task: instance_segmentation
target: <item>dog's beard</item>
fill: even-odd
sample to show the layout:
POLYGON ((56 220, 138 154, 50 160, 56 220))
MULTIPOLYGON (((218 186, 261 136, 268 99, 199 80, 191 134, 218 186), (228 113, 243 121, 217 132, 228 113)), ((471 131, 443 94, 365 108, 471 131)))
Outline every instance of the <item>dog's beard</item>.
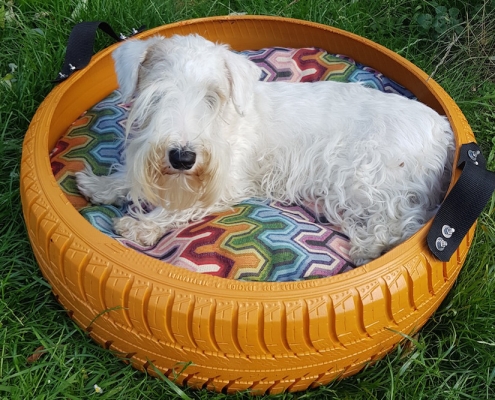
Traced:
POLYGON ((211 206, 216 203, 221 191, 217 184, 218 180, 217 168, 214 168, 209 155, 203 152, 202 156, 203 162, 197 165, 190 171, 177 171, 163 165, 163 149, 155 149, 148 154, 141 171, 134 170, 134 176, 139 184, 139 194, 136 196, 154 206, 159 206, 168 211, 182 211, 187 209, 211 206))
POLYGON ((189 175, 182 173, 177 173, 177 174, 157 176, 156 180, 155 191, 156 197, 160 206, 171 211, 181 211, 198 205, 205 191, 205 178, 195 174, 189 175))

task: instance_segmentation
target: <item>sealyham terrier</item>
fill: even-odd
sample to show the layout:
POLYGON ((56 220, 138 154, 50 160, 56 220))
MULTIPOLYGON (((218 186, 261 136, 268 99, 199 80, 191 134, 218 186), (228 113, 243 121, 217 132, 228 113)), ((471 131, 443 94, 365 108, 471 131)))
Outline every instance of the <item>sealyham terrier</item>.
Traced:
POLYGON ((433 216, 442 200, 451 177, 455 146, 453 134, 447 119, 422 103, 394 94, 387 94, 356 83, 341 83, 329 81, 309 83, 259 82, 261 70, 252 62, 221 44, 215 44, 197 35, 126 41, 113 52, 120 89, 127 102, 133 99, 126 127, 125 162, 111 175, 98 177, 88 169, 77 174, 78 187, 82 193, 94 203, 110 204, 131 201, 130 215, 115 220, 114 228, 120 235, 143 245, 153 245, 168 230, 225 210, 248 198, 261 197, 288 203, 312 203, 327 220, 350 238, 350 256, 357 265, 370 261, 411 236, 433 216))

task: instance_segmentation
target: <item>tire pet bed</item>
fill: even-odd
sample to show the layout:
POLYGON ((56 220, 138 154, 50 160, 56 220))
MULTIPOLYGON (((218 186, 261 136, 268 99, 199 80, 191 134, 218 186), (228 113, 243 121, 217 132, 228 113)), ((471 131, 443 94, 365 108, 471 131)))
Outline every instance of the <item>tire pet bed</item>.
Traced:
MULTIPOLYGON (((84 112, 111 94, 117 87, 111 56, 114 46, 97 53, 87 68, 76 73, 53 90, 38 109, 24 140, 21 180, 23 210, 31 243, 43 274, 52 286, 53 292, 75 321, 103 346, 125 357, 137 368, 155 374, 155 367, 171 378, 179 370, 178 383, 199 388, 229 392, 248 389, 257 394, 303 390, 354 374, 369 363, 382 357, 406 336, 418 330, 438 307, 456 279, 468 251, 474 231, 473 225, 449 261, 443 262, 434 257, 426 245, 426 238, 431 222, 408 240, 373 262, 358 268, 344 268, 345 273, 321 278, 282 282, 250 282, 203 274, 166 263, 125 246, 91 226, 76 209, 55 178, 48 156, 68 127, 84 112), (183 362, 192 363, 182 371, 183 362)), ((229 43, 234 50, 260 49, 281 46, 295 49, 317 47, 336 54, 344 54, 381 73, 410 90, 414 96, 450 119, 458 146, 475 140, 471 129, 455 102, 422 71, 398 55, 368 40, 331 27, 302 21, 274 17, 230 16, 184 21, 143 32, 140 36, 199 33, 208 39, 229 43)), ((451 186, 458 178, 458 170, 451 186)))

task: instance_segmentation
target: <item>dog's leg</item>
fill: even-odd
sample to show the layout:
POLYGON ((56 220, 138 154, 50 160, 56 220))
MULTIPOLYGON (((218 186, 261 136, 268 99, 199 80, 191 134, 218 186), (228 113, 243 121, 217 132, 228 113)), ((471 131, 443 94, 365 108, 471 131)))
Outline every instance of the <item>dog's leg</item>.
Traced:
POLYGON ((350 237, 350 256, 356 266, 365 264, 379 257, 406 240, 415 234, 418 230, 422 228, 427 221, 435 215, 436 210, 427 209, 427 205, 421 204, 417 207, 412 207, 406 215, 402 215, 398 218, 392 218, 388 219, 380 218, 380 221, 372 221, 358 227, 354 226, 351 230, 347 230, 346 234, 350 237))
POLYGON ((107 176, 96 176, 88 166, 82 171, 76 173, 77 186, 82 195, 83 195, 94 204, 107 204, 122 205, 129 190, 127 183, 126 185, 125 174, 122 172, 117 172, 107 176))
POLYGON ((157 243, 167 231, 186 225, 191 217, 189 213, 182 212, 178 211, 173 213, 169 213, 161 207, 157 207, 146 214, 136 214, 132 216, 127 215, 123 217, 114 219, 114 229, 117 234, 138 244, 145 246, 151 246, 157 243))
POLYGON ((150 219, 136 219, 130 216, 126 216, 114 219, 114 229, 116 233, 123 237, 143 246, 150 246, 155 244, 165 234, 168 229, 157 224, 150 219))

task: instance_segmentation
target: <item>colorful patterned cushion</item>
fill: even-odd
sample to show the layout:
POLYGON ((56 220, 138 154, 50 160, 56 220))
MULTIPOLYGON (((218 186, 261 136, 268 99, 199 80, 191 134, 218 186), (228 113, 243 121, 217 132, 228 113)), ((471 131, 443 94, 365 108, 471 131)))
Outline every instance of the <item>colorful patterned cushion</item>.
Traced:
MULTIPOLYGON (((89 204, 80 194, 75 183, 75 173, 88 164, 98 176, 110 173, 112 165, 121 161, 124 144, 124 127, 129 107, 120 101, 120 93, 116 91, 86 112, 70 126, 67 132, 57 143, 50 156, 53 173, 62 190, 76 209, 96 228, 127 246, 150 256, 189 270, 225 278, 258 281, 287 281, 325 277, 348 271, 353 268, 348 256, 349 244, 346 237, 315 214, 311 205, 295 206, 253 199, 239 204, 231 210, 207 217, 203 220, 169 232, 154 246, 143 247, 115 234, 112 229, 112 218, 124 215, 128 206, 116 207, 111 205, 97 206, 89 204)), ((413 99, 412 93, 371 68, 356 63, 348 57, 330 54, 318 48, 291 49, 287 48, 269 48, 256 51, 242 52, 262 69, 262 80, 271 81, 307 82, 321 80, 333 80, 349 82, 360 82, 382 91, 397 93, 413 99)))

